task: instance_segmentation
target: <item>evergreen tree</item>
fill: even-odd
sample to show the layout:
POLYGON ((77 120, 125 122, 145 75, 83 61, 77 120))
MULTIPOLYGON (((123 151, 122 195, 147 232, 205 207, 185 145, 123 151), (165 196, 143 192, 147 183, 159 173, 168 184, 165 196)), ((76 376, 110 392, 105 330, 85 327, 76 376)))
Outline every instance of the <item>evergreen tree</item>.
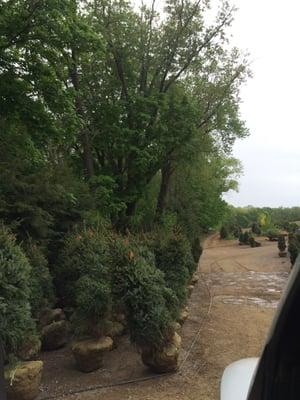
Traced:
POLYGON ((35 331, 35 326, 31 316, 30 299, 30 281, 31 267, 27 259, 21 249, 16 243, 14 236, 2 225, 0 225, 0 321, 0 338, 7 356, 16 354, 28 336, 35 331))

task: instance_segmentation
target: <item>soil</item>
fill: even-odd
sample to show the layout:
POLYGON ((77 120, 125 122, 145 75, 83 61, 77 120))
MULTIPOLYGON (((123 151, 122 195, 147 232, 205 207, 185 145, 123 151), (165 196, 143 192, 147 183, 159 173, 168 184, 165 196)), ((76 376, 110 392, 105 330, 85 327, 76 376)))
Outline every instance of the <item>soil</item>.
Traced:
POLYGON ((116 349, 106 355, 103 369, 87 374, 77 371, 69 348, 43 354, 42 358, 45 363, 42 388, 39 400, 50 398, 73 400, 145 400, 218 400, 221 376, 225 367, 239 358, 259 356, 273 318, 276 308, 290 271, 290 263, 288 258, 278 258, 277 242, 270 242, 263 238, 257 239, 263 246, 253 249, 248 246, 239 246, 236 241, 220 240, 216 234, 205 242, 205 249, 198 268, 199 281, 196 285, 188 304, 190 316, 179 333, 182 337, 181 368, 176 374, 159 376, 150 374, 141 362, 140 355, 130 343, 127 336, 124 336, 116 349))

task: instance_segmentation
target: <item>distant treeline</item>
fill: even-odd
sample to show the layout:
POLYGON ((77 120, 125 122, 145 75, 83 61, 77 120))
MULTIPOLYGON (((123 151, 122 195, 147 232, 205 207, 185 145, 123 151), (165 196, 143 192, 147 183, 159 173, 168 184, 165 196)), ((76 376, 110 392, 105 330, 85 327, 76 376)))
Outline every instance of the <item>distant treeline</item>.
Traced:
POLYGON ((230 224, 237 225, 242 228, 249 228, 254 223, 259 224, 262 228, 269 229, 274 227, 284 229, 290 229, 295 222, 300 221, 300 207, 283 208, 283 207, 274 208, 268 207, 263 207, 261 208, 249 206, 245 207, 234 207, 230 206, 225 220, 225 224, 230 224))

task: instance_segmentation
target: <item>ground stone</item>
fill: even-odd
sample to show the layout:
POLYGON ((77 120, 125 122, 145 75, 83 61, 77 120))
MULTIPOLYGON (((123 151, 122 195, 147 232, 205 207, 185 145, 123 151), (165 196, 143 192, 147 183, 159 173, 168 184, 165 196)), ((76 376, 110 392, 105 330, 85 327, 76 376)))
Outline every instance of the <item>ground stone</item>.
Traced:
POLYGON ((181 330, 182 326, 177 322, 175 322, 174 325, 174 330, 177 331, 181 330))
POLYGON ((41 314, 40 319, 40 325, 43 327, 49 325, 54 322, 65 320, 66 318, 63 310, 59 308, 55 309, 44 309, 41 314))
POLYGON ((74 312, 75 311, 73 307, 67 307, 63 309, 63 311, 67 320, 71 320, 72 316, 73 316, 74 312))
POLYGON ((119 339, 125 332, 125 328, 123 324, 119 322, 115 321, 113 322, 112 322, 106 334, 108 336, 112 338, 113 340, 113 348, 115 348, 117 347, 119 343, 119 339))
POLYGON ((62 321, 58 321, 51 323, 51 324, 44 327, 41 332, 42 340, 42 348, 45 350, 54 350, 62 347, 67 343, 68 323, 64 320, 60 320, 62 321))
POLYGON ((285 251, 281 252, 280 250, 279 255, 279 257, 284 258, 282 257, 287 257, 287 252, 285 251))
POLYGON ((191 296, 194 289, 194 285, 189 285, 187 289, 188 293, 188 297, 190 297, 191 296))
POLYGON ((98 369, 102 366, 104 353, 111 350, 113 347, 113 341, 111 337, 106 336, 98 339, 90 339, 74 342, 72 346, 72 350, 78 369, 83 372, 90 372, 98 369))
POLYGON ((27 361, 31 360, 35 357, 37 356, 41 349, 41 342, 38 336, 33 335, 26 339, 25 343, 23 345, 18 352, 18 357, 25 361, 27 361))
POLYGON ((119 322, 115 321, 116 322, 112 322, 112 323, 111 327, 110 327, 107 335, 114 339, 116 337, 122 336, 125 330, 125 328, 123 324, 119 322))
POLYGON ((119 313, 115 315, 115 320, 120 323, 124 325, 125 327, 127 324, 126 317, 124 313, 119 313))
POLYGON ((8 369, 5 372, 6 388, 8 400, 33 400, 38 396, 39 392, 39 386, 41 381, 43 365, 43 361, 31 361, 29 362, 23 362, 18 364, 16 368, 8 369))
POLYGON ((179 353, 181 346, 181 338, 176 331, 170 341, 161 351, 154 350, 147 348, 142 349, 142 359, 143 363, 149 367, 152 371, 159 373, 163 373, 176 371, 178 368, 178 361, 179 353))
POLYGON ((187 318, 188 318, 189 314, 187 307, 185 307, 180 313, 179 317, 177 321, 180 325, 183 325, 187 318))

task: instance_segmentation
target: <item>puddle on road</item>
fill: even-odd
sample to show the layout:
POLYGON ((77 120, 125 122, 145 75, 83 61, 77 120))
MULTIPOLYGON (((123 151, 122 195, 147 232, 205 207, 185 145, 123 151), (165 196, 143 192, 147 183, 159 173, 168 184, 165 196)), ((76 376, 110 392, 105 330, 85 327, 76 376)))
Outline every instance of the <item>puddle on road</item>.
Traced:
POLYGON ((283 290, 286 284, 289 274, 288 272, 260 272, 250 271, 246 272, 212 273, 207 276, 206 279, 214 295, 214 301, 218 301, 225 304, 242 305, 256 305, 260 307, 272 308, 276 308, 280 299, 283 290), (225 294, 222 294, 222 289, 224 289, 225 294))
POLYGON ((251 297, 241 296, 237 297, 233 296, 215 296, 213 300, 221 302, 224 304, 239 305, 256 305, 261 307, 270 308, 275 308, 278 306, 279 300, 270 300, 257 297, 251 297))

